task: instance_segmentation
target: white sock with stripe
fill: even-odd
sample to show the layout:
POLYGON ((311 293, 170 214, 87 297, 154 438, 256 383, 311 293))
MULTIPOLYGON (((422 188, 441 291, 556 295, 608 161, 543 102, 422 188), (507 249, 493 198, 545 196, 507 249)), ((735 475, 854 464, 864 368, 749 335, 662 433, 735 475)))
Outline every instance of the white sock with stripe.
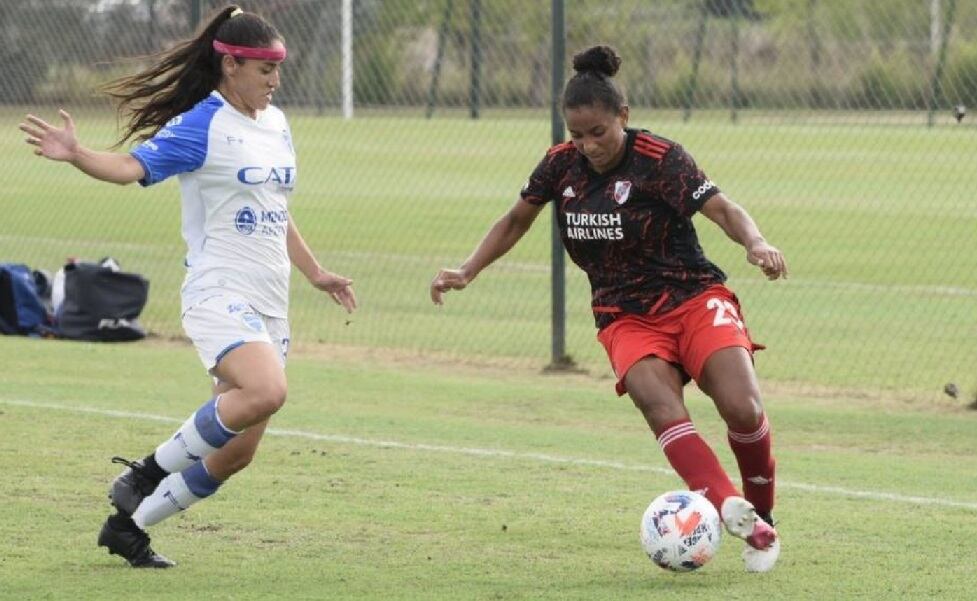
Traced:
POLYGON ((226 428, 220 420, 217 410, 220 395, 204 404, 192 415, 186 421, 171 438, 157 447, 155 454, 155 459, 161 468, 171 474, 180 472, 201 460, 223 446, 239 433, 226 428))
POLYGON ((214 494, 222 482, 215 479, 208 472, 202 460, 180 472, 171 474, 159 484, 152 494, 144 499, 131 517, 139 528, 144 529, 188 508, 195 503, 214 494))

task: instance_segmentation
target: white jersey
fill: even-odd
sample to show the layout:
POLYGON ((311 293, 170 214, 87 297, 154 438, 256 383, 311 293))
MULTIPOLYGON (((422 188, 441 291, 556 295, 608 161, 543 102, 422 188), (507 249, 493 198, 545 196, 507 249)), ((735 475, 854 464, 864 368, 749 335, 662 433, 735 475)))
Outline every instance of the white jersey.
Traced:
POLYGON ((296 160, 288 124, 282 112, 272 105, 252 119, 233 108, 218 92, 214 91, 188 111, 174 118, 153 137, 130 152, 143 166, 146 175, 139 183, 148 186, 174 175, 179 175, 182 199, 182 233, 188 248, 186 259, 187 273, 182 292, 183 311, 217 291, 237 293, 262 314, 279 318, 287 318, 290 265, 286 241, 288 222, 287 196, 294 188, 297 177, 296 160))

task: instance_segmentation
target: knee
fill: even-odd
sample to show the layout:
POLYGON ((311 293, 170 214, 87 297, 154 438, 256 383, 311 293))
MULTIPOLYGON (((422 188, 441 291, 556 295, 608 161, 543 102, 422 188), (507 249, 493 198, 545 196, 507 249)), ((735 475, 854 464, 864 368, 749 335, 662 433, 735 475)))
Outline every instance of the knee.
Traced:
POLYGON ((246 399, 254 414, 261 419, 266 419, 278 411, 284 405, 287 395, 287 386, 283 378, 282 380, 265 381, 249 385, 242 389, 246 399))
POLYGON ((764 412, 758 391, 751 391, 738 396, 725 404, 727 410, 723 411, 724 419, 730 429, 741 432, 750 432, 759 428, 764 412))

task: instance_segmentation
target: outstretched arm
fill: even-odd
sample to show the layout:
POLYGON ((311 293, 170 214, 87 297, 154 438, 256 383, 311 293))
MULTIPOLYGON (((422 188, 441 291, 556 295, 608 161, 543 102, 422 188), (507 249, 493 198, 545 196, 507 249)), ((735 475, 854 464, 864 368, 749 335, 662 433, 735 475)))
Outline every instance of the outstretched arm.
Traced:
POLYGON ((443 304, 442 294, 447 291, 463 289, 484 269, 511 249, 529 229, 542 208, 520 199, 508 212, 495 223, 467 260, 457 269, 441 269, 432 282, 430 288, 431 298, 434 303, 439 305, 443 304))
POLYGON ((352 280, 326 270, 322 268, 298 230, 290 215, 288 225, 286 242, 290 260, 308 280, 314 287, 327 293, 336 303, 342 305, 350 314, 357 308, 356 296, 352 288, 352 280))
POLYGON ((144 170, 141 164, 130 154, 94 151, 80 145, 75 135, 75 125, 70 115, 62 109, 60 114, 65 124, 64 128, 57 128, 36 116, 28 114, 26 118, 29 123, 20 123, 19 128, 27 134, 26 142, 35 147, 34 153, 52 160, 68 162, 84 173, 99 180, 120 184, 126 184, 143 179, 144 170))
POLYGON ((760 267, 768 279, 774 280, 780 277, 786 278, 788 274, 787 264, 781 251, 771 245, 765 240, 751 216, 740 206, 721 193, 717 193, 707 200, 700 210, 707 217, 721 227, 728 237, 740 244, 747 250, 747 261, 760 267))

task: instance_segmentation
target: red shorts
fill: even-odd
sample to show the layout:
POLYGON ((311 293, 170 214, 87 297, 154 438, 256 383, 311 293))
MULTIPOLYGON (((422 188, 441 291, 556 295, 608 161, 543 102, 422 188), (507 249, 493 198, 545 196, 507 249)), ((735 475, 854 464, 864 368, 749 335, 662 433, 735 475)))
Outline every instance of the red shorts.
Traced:
POLYGON ((658 357, 677 366, 693 379, 698 380, 707 360, 715 351, 729 347, 742 347, 752 353, 765 347, 752 341, 744 324, 737 297, 722 284, 712 286, 668 312, 660 315, 624 314, 599 332, 597 338, 605 347, 618 380, 615 388, 620 396, 626 392, 624 380, 626 374, 635 363, 648 356, 658 357))

